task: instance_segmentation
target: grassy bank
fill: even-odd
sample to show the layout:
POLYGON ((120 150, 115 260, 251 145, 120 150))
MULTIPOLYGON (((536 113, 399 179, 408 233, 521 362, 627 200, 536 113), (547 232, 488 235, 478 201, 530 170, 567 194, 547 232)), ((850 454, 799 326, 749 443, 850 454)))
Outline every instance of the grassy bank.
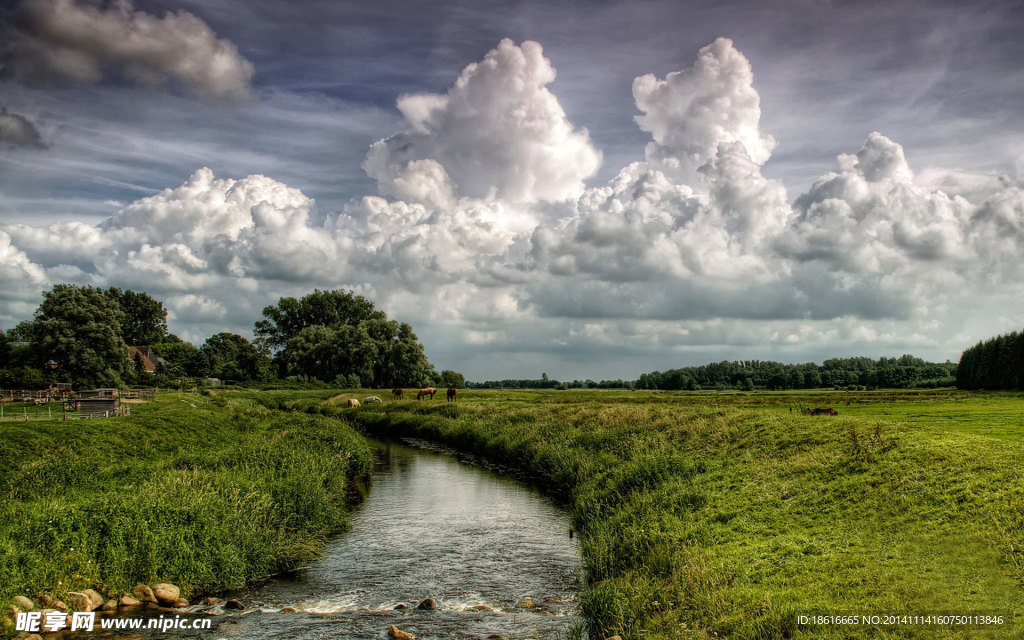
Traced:
POLYGON ((248 582, 300 566, 315 556, 327 537, 348 525, 346 502, 354 477, 370 473, 373 458, 363 439, 346 426, 322 417, 275 412, 262 407, 167 394, 155 402, 133 405, 131 417, 62 422, 1 423, 0 434, 0 602, 8 603, 15 594, 35 599, 45 592, 64 600, 67 592, 97 586, 103 591, 124 593, 139 582, 170 582, 180 586, 185 597, 243 587, 248 582))
POLYGON ((567 500, 579 531, 589 583, 581 605, 595 638, 619 633, 624 638, 1019 638, 1024 608, 1024 400, 1018 395, 939 393, 703 394, 604 392, 467 392, 461 393, 458 406, 410 400, 350 410, 309 396, 294 406, 348 418, 374 433, 415 434, 488 455, 524 468, 567 500), (1004 624, 990 629, 904 624, 800 624, 799 615, 922 615, 935 613, 1003 615, 1004 624), (837 417, 803 415, 799 409, 808 406, 833 406, 840 412, 837 417))

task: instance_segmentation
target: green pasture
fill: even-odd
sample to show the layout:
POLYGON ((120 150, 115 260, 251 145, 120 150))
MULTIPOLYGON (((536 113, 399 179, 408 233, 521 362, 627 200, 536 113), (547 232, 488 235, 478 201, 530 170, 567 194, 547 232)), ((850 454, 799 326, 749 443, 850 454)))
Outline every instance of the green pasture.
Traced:
POLYGON ((286 406, 340 417, 376 434, 414 434, 482 453, 532 473, 543 487, 566 500, 579 533, 589 583, 582 604, 591 637, 656 638, 1013 638, 1024 625, 1024 399, 1020 394, 963 393, 947 390, 920 392, 703 393, 604 391, 471 391, 460 391, 459 402, 405 400, 354 409, 308 397, 286 406), (941 613, 1002 615, 1003 624, 990 628, 910 624, 800 624, 800 615, 924 615, 941 613), (812 407, 835 407, 838 416, 809 416, 801 410, 812 407))

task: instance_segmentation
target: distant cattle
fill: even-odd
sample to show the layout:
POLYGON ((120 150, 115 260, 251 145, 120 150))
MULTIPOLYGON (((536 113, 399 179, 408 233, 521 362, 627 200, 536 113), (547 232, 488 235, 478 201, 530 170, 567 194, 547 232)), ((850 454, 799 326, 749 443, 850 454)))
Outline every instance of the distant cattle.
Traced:
POLYGON ((360 402, 356 399, 348 399, 347 404, 348 402, 348 407, 358 407, 360 406, 360 402))
POLYGON ((447 391, 447 400, 450 402, 457 401, 457 389, 454 387, 449 387, 447 391))
POLYGON ((404 397, 404 390, 401 388, 393 388, 392 391, 393 396, 400 399, 404 397))
POLYGON ((834 416, 838 415, 837 411, 832 408, 814 408, 806 410, 809 415, 829 415, 834 416))
POLYGON ((431 400, 436 392, 436 388, 430 387, 426 387, 428 388, 423 388, 419 390, 417 396, 417 400, 421 399, 425 396, 429 396, 431 400))
POLYGON ((364 398, 363 403, 366 404, 373 404, 382 403, 382 399, 377 396, 371 396, 364 398))

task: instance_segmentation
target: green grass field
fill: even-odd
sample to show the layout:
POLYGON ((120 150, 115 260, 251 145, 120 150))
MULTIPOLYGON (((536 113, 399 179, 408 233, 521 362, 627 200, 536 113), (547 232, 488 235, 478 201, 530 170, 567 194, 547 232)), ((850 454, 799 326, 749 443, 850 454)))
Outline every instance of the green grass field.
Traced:
POLYGON ((150 403, 133 405, 131 417, 70 421, 0 422, 0 600, 6 608, 16 594, 36 600, 45 592, 65 601, 67 592, 92 587, 108 594, 124 593, 137 583, 172 582, 188 597, 242 587, 248 582, 297 567, 316 557, 325 540, 348 525, 347 501, 355 477, 369 474, 373 459, 364 439, 349 428, 323 417, 275 412, 246 402, 228 403, 194 395, 182 397, 169 393, 150 403))
POLYGON ((603 391, 462 391, 458 402, 403 400, 349 410, 343 400, 372 392, 310 391, 221 391, 215 397, 162 395, 157 402, 133 406, 132 417, 75 422, 7 420, 0 427, 0 600, 102 586, 109 592, 123 592, 137 582, 169 581, 191 595, 227 590, 305 563, 346 523, 345 495, 371 462, 367 445, 334 417, 377 435, 418 435, 486 455, 529 472, 544 489, 566 501, 580 538, 588 582, 581 603, 590 637, 644 638, 1020 638, 1024 617, 1024 395, 929 391, 925 392, 701 393, 603 391), (924 625, 800 623, 800 616, 930 615, 983 614, 1002 616, 1003 625, 988 628, 924 625), (806 407, 834 407, 839 416, 805 416, 806 407))
POLYGON ((415 434, 485 454, 533 473, 544 487, 567 500, 579 531, 589 585, 581 602, 593 638, 617 634, 625 638, 1019 638, 1024 619, 1024 398, 1019 394, 940 392, 694 393, 579 391, 463 391, 458 403, 402 401, 349 410, 336 401, 318 405, 315 394, 283 405, 343 417, 376 434, 415 434), (801 615, 922 615, 939 614, 1001 614, 1004 624, 989 628, 902 624, 800 624, 801 615), (805 407, 834 407, 839 416, 808 416, 799 411, 805 407))

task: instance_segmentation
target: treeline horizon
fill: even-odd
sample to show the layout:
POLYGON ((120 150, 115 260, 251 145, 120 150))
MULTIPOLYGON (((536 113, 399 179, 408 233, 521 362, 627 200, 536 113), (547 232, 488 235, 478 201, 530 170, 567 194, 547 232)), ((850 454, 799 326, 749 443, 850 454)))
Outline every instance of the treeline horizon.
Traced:
POLYGON ((682 390, 768 390, 815 389, 934 388, 955 386, 957 365, 951 362, 932 363, 908 354, 896 357, 874 359, 863 357, 825 359, 821 365, 813 363, 790 364, 773 361, 748 360, 719 362, 641 374, 637 380, 575 380, 567 383, 552 379, 545 374, 539 379, 511 379, 466 383, 469 388, 612 389, 682 390))

